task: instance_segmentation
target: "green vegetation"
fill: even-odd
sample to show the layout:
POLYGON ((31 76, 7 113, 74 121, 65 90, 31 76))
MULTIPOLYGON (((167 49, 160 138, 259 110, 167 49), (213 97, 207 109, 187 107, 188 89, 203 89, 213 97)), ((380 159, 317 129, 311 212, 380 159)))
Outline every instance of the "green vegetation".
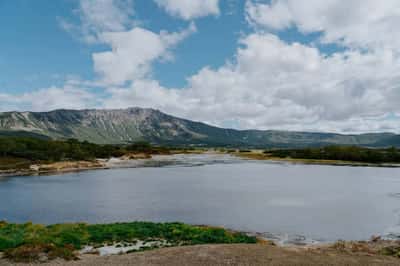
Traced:
POLYGON ((90 225, 81 223, 73 224, 60 224, 47 226, 29 223, 23 224, 16 224, 0 222, 0 251, 4 251, 7 258, 17 261, 24 261, 24 262, 37 260, 40 253, 46 253, 49 258, 61 257, 67 259, 72 259, 76 258, 74 251, 81 249, 86 245, 91 245, 96 246, 109 243, 124 242, 133 242, 139 240, 147 241, 156 239, 165 240, 174 245, 188 245, 214 243, 256 243, 257 238, 240 233, 231 232, 221 228, 200 226, 193 226, 180 223, 161 223, 141 222, 106 224, 98 224, 90 225))
POLYGON ((273 157, 284 158, 303 159, 326 160, 348 161, 353 162, 378 163, 400 163, 400 151, 394 147, 385 149, 373 149, 351 146, 327 146, 329 147, 318 148, 296 149, 268 150, 263 152, 273 157))
POLYGON ((29 137, 18 137, 0 136, 0 170, 15 169, 26 169, 33 163, 86 160, 89 161, 100 158, 118 157, 130 153, 164 154, 169 152, 169 149, 164 147, 155 147, 146 142, 139 142, 126 145, 102 145, 90 143, 86 141, 81 142, 75 139, 61 140, 54 140, 29 137))
POLYGON ((85 141, 80 143, 78 140, 70 139, 65 141, 37 139, 37 138, 4 137, 0 139, 0 157, 9 157, 27 159, 33 161, 51 161, 49 162, 68 160, 91 160, 97 158, 107 158, 113 156, 121 156, 123 152, 120 147, 109 145, 99 145, 90 143, 85 141))
POLYGON ((132 143, 124 147, 124 150, 129 152, 155 154, 169 154, 170 152, 170 148, 159 146, 156 147, 145 141, 139 141, 132 143))
POLYGON ((380 252, 383 255, 389 256, 393 256, 399 258, 400 258, 400 246, 398 245, 394 246, 388 246, 381 249, 380 252))

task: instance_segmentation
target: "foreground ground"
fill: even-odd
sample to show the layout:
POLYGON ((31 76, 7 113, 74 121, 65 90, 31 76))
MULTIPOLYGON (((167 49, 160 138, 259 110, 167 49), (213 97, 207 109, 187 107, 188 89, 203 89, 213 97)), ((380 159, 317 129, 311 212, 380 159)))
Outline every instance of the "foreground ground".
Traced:
POLYGON ((104 224, 85 224, 81 223, 69 224, 44 225, 28 223, 22 224, 14 224, 0 221, 0 266, 7 265, 93 265, 97 266, 106 265, 303 265, 400 265, 400 242, 395 240, 385 240, 377 236, 372 237, 370 241, 339 241, 335 243, 306 246, 280 247, 276 246, 271 242, 259 237, 216 227, 188 225, 181 223, 162 223, 140 222, 104 224), (103 252, 112 250, 117 252, 103 252))
MULTIPOLYGON (((165 248, 156 250, 119 255, 106 256, 102 257, 94 255, 83 255, 80 260, 68 262, 61 260, 57 260, 39 265, 93 265, 97 266, 106 265, 169 265, 173 266, 180 265, 197 265, 201 266, 214 265, 318 265, 400 265, 400 259, 392 257, 376 255, 370 255, 366 253, 352 253, 324 248, 320 249, 312 248, 284 248, 262 244, 233 244, 227 245, 224 244, 220 245, 205 245, 165 248)), ((11 265, 25 265, 23 264, 13 264, 8 261, 0 260, 0 266, 11 265)))

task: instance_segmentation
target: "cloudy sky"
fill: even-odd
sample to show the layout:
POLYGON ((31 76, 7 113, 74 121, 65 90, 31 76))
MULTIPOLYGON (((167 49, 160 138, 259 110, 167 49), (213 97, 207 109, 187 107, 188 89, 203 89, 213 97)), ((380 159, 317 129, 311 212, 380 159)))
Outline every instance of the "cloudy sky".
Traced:
POLYGON ((269 1, 243 0, 0 0, 0 111, 22 110, 43 111, 61 108, 102 108, 151 107, 180 117, 207 122, 214 125, 244 129, 252 128, 342 132, 351 133, 388 131, 400 133, 400 12, 400 0, 273 0, 269 1))

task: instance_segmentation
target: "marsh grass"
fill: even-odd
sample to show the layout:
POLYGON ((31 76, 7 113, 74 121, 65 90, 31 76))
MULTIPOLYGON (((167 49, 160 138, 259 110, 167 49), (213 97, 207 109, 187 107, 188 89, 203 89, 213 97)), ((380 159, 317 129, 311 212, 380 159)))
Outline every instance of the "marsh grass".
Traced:
POLYGON ((52 259, 58 257, 66 259, 74 259, 74 252, 81 249, 87 245, 99 246, 105 243, 127 242, 161 240, 165 240, 174 245, 188 245, 216 243, 257 243, 257 238, 241 233, 228 231, 222 228, 188 225, 181 223, 162 223, 140 222, 105 224, 97 224, 91 225, 82 223, 70 224, 59 224, 46 226, 32 223, 16 224, 0 222, 0 251, 4 251, 7 258, 16 261, 33 261, 39 259, 39 254, 45 254, 48 259, 52 259))

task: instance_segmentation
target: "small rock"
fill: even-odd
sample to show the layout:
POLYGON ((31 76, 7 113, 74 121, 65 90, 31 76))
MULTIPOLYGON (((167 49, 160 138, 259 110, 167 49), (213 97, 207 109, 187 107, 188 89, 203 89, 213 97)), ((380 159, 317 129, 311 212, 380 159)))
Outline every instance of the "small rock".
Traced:
POLYGON ((47 262, 48 261, 48 257, 45 253, 41 253, 39 256, 38 261, 42 263, 47 262))
POLYGON ((30 170, 35 171, 39 171, 40 169, 40 165, 31 165, 30 168, 30 170))

